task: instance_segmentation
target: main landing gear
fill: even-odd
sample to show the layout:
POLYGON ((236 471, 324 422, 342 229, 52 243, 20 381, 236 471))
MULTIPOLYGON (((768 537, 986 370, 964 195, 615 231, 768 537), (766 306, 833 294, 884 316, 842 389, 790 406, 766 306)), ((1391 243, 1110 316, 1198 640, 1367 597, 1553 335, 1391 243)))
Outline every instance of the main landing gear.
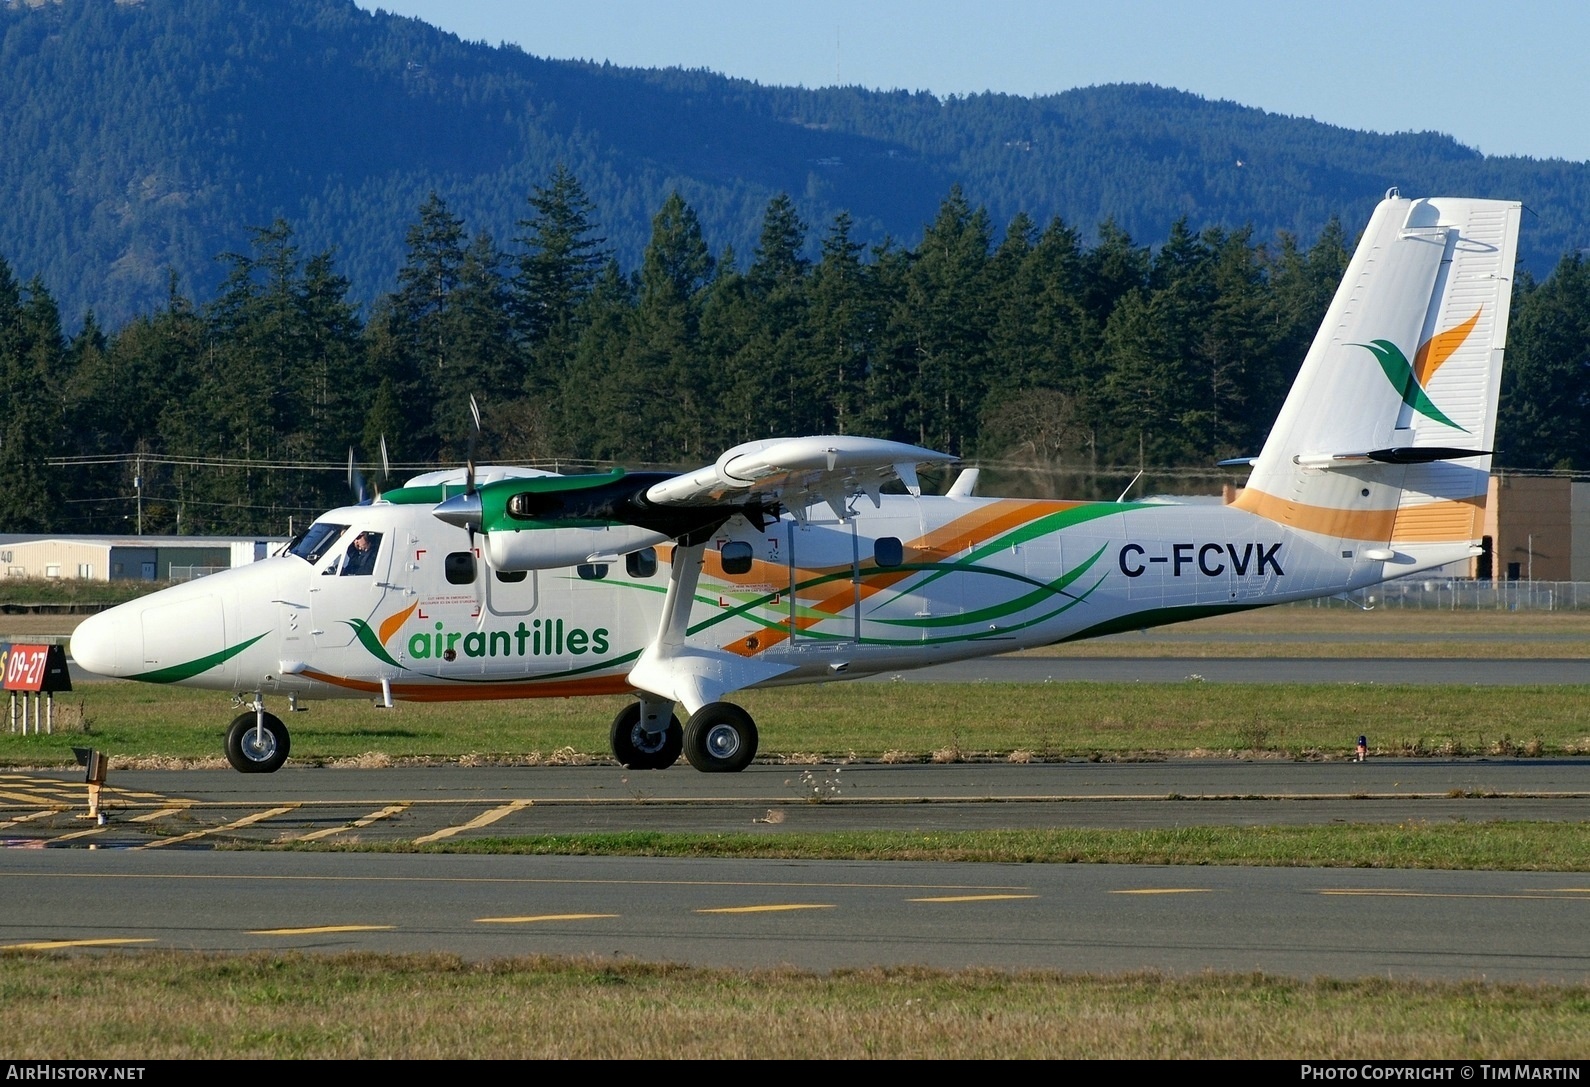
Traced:
POLYGON ((288 730, 280 718, 264 710, 262 703, 256 701, 254 708, 238 715, 229 725, 226 738, 226 752, 228 761, 233 768, 244 773, 273 773, 284 764, 289 754, 290 740, 288 730))
POLYGON ((753 718, 741 707, 725 702, 710 703, 700 709, 681 727, 677 714, 670 714, 667 724, 661 729, 655 728, 667 708, 637 700, 619 712, 612 723, 611 740, 612 752, 619 763, 630 769, 664 769, 674 764, 682 752, 693 767, 702 772, 739 772, 755 758, 759 737, 753 718), (649 722, 642 720, 646 713, 652 714, 649 722))
POLYGON ((758 745, 758 733, 751 715, 738 706, 725 702, 714 702, 704 706, 691 716, 685 727, 684 738, 684 752, 691 765, 702 772, 739 772, 752 762, 758 745))
POLYGON ((684 732, 677 715, 671 712, 671 703, 653 704, 635 700, 616 715, 612 724, 610 738, 612 752, 619 763, 629 769, 664 769, 674 764, 682 750, 684 732), (664 713, 668 714, 666 724, 659 729, 664 713))

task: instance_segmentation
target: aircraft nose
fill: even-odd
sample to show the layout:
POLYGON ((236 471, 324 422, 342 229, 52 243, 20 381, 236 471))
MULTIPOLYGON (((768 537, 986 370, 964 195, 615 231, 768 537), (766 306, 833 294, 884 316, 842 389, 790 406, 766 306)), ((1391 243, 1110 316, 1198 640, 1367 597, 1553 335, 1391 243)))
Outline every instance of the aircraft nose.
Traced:
POLYGON ((88 616, 80 622, 70 637, 69 655, 78 667, 94 674, 112 677, 125 676, 128 666, 135 662, 129 652, 135 648, 128 643, 127 631, 138 632, 137 623, 129 624, 115 614, 120 608, 88 616))

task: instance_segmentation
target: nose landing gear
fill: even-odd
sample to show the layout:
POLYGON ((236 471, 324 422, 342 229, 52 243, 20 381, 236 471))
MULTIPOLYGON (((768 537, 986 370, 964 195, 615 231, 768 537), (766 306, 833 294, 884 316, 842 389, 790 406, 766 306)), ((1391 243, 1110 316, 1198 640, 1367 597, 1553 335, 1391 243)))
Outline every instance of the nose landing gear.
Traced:
POLYGON ((228 761, 233 768, 244 773, 272 773, 284 764, 289 754, 290 740, 288 730, 280 718, 264 710, 263 703, 256 698, 254 708, 238 715, 228 726, 225 748, 228 761))

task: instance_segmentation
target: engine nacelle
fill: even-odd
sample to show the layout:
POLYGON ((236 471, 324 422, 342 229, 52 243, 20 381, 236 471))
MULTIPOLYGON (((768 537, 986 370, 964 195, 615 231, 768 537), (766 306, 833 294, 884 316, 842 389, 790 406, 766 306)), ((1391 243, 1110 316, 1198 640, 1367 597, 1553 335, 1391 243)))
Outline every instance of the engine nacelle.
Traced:
POLYGON ((485 555, 493 569, 507 572, 561 568, 587 563, 614 562, 622 555, 667 541, 671 538, 662 532, 626 524, 611 524, 598 526, 529 527, 513 530, 499 528, 489 533, 484 542, 485 555))
POLYGON ((671 477, 662 473, 630 473, 620 470, 591 475, 501 479, 443 499, 433 507, 434 517, 484 537, 484 552, 493 569, 506 572, 564 568, 587 563, 613 562, 623 555, 671 540, 693 539, 716 529, 736 511, 731 506, 715 505, 704 508, 654 506, 644 499, 645 489, 671 477))

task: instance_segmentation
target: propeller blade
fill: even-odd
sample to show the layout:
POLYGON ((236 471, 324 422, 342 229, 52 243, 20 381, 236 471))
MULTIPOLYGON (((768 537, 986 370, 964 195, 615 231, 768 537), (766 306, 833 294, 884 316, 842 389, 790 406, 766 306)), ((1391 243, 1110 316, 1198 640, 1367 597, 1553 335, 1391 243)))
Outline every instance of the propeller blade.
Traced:
POLYGON ((369 500, 365 480, 357 468, 354 448, 350 446, 348 464, 348 482, 349 488, 355 499, 356 504, 364 504, 369 500))
POLYGON ((475 397, 472 393, 470 399, 470 408, 474 426, 469 439, 466 456, 466 493, 473 494, 475 490, 475 452, 477 443, 482 427, 480 408, 475 397))

